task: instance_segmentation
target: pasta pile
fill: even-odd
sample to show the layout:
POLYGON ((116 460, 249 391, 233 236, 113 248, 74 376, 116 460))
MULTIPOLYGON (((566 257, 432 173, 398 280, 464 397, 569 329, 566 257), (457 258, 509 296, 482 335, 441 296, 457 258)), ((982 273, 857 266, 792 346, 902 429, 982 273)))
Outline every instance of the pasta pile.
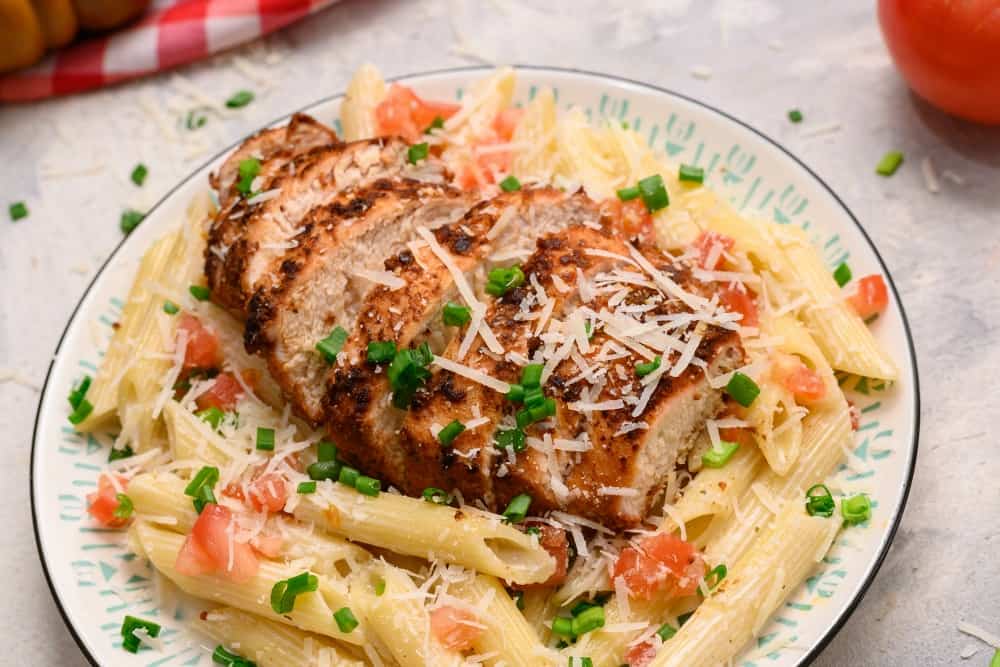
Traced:
MULTIPOLYGON (((568 576, 559 587, 541 586, 556 570, 536 531, 522 530, 510 519, 457 500, 458 506, 313 477, 309 467, 337 461, 325 436, 293 415, 259 359, 244 352, 239 323, 199 293, 206 224, 214 207, 207 196, 192 203, 187 222, 155 243, 144 256, 104 363, 90 385, 77 389, 72 420, 79 431, 114 434, 115 442, 101 489, 110 503, 106 525, 128 525, 130 544, 158 573, 205 605, 193 629, 218 643, 217 660, 234 665, 495 665, 718 665, 737 655, 827 551, 844 522, 824 484, 851 442, 852 411, 834 376, 834 370, 893 381, 897 372, 804 235, 793 227, 745 220, 699 182, 681 178, 639 135, 616 122, 590 121, 578 108, 559 113, 551 91, 542 90, 518 113, 510 141, 482 140, 513 106, 515 72, 502 68, 471 89, 456 112, 425 136, 453 171, 489 193, 512 176, 524 188, 535 183, 585 189, 593 199, 615 202, 621 191, 654 174, 662 177, 671 203, 651 216, 650 234, 665 252, 690 254, 700 241, 713 260, 701 272, 722 284, 738 284, 757 295, 757 322, 739 330, 750 363, 738 372, 760 391, 731 415, 707 422, 701 451, 716 458, 689 477, 672 481, 683 494, 639 530, 623 534, 560 512, 538 520, 568 529, 575 554, 568 576), (709 569, 693 595, 637 596, 615 568, 625 552, 665 534, 693 545, 709 569), (188 313, 205 322, 218 338, 225 370, 241 385, 235 411, 214 413, 199 406, 214 378, 182 375, 182 362, 195 334, 178 323, 188 313), (226 530, 191 546, 191 536, 204 529, 201 512, 217 512, 226 530), (813 398, 782 379, 787 365, 808 370, 813 398), (200 550, 219 550, 229 561, 213 570, 200 550)), ((340 115, 346 141, 378 135, 377 109, 390 91, 376 69, 366 65, 352 80, 340 115)), ((733 373, 709 379, 713 387, 732 387, 733 373)), ((842 499, 843 517, 856 521, 850 512, 862 501, 842 499)))

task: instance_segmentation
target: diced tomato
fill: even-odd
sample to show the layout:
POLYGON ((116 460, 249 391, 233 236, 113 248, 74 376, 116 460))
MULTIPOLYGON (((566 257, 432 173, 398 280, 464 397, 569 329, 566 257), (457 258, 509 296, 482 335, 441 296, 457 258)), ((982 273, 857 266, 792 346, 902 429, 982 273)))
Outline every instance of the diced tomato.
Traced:
POLYGON ((539 543, 554 559, 556 563, 555 571, 548 579, 540 583, 524 585, 512 585, 513 589, 521 590, 533 588, 558 586, 565 580, 568 568, 569 554, 568 540, 565 531, 545 523, 529 520, 525 525, 540 530, 539 543))
POLYGON ((639 598, 650 599, 655 596, 666 597, 678 597, 691 594, 696 590, 706 570, 704 561, 691 544, 672 534, 660 533, 642 539, 636 547, 629 546, 622 550, 612 569, 611 575, 612 581, 622 576, 632 595, 639 598))
POLYGON ((648 640, 636 645, 632 646, 625 656, 625 663, 630 667, 645 667, 650 664, 657 654, 658 648, 655 642, 659 641, 657 637, 652 640, 648 640))
POLYGON ((772 373, 779 382, 794 395, 797 401, 801 402, 810 403, 822 400, 826 392, 826 387, 821 376, 803 363, 801 359, 793 355, 781 353, 777 353, 772 358, 772 373))
POLYGON ((225 372, 218 375, 209 389, 196 398, 196 403, 200 410, 215 407, 225 412, 233 411, 238 401, 246 393, 237 379, 231 373, 225 372))
POLYGON ((699 234, 693 245, 699 250, 699 266, 704 269, 709 270, 713 270, 717 269, 722 259, 721 252, 731 250, 734 244, 734 238, 713 231, 704 231, 699 234), (718 251, 712 252, 716 246, 720 247, 718 251), (713 255, 717 255, 714 261, 709 261, 713 259, 713 255))
POLYGON ((251 546, 231 539, 230 531, 233 518, 230 510, 214 503, 208 503, 204 507, 178 557, 177 567, 179 571, 182 566, 193 572, 197 569, 201 569, 200 574, 206 573, 203 568, 210 566, 210 572, 219 572, 236 583, 246 582, 256 574, 259 564, 251 546))
POLYGON ((178 573, 188 576, 197 576, 213 573, 218 569, 214 560, 201 546, 199 542, 189 535, 183 544, 175 562, 175 568, 178 573))
POLYGON ((433 636, 445 647, 452 650, 463 651, 471 648, 482 633, 482 629, 473 624, 478 623, 478 619, 469 611, 451 606, 442 606, 430 611, 430 625, 433 636))
POLYGON ((187 372, 196 369, 208 369, 220 367, 222 360, 219 341, 215 333, 203 325, 200 319, 188 313, 182 313, 178 325, 179 331, 187 332, 187 341, 183 366, 183 371, 187 372))
POLYGON ((742 314, 741 325, 747 327, 755 327, 759 325, 759 315, 754 293, 741 283, 736 285, 726 284, 718 290, 720 302, 727 311, 742 314))
POLYGON ((277 473, 267 473, 255 479, 250 485, 248 497, 251 506, 257 511, 278 512, 283 509, 288 497, 288 485, 284 477, 277 473))
POLYGON ((874 274, 861 278, 857 283, 855 292, 851 296, 847 297, 847 301, 861 318, 867 319, 884 311, 888 305, 888 290, 882 275, 874 274))
MULTIPOLYGON (((87 496, 88 504, 87 512, 102 526, 115 528, 125 526, 129 520, 114 516, 114 512, 118 509, 119 503, 117 496, 119 492, 108 475, 102 474, 98 480, 98 491, 87 496)), ((119 476, 117 480, 120 488, 124 489, 127 483, 126 479, 119 476)))
POLYGON ((718 429, 721 440, 737 443, 741 445, 748 446, 754 443, 751 430, 746 428, 732 428, 726 427, 718 429))
POLYGON ((437 116, 446 121, 460 109, 459 104, 426 101, 421 98, 410 88, 394 82, 390 87, 386 96, 376 108, 375 115, 379 134, 383 136, 398 135, 413 143, 418 141, 437 116))
POLYGON ((613 229, 617 230, 628 239, 637 238, 644 243, 652 242, 654 237, 651 215, 641 199, 633 199, 623 203, 617 198, 610 198, 601 202, 601 211, 603 215, 609 218, 613 229))
POLYGON ((256 551, 265 556, 271 558, 275 558, 280 555, 284 540, 280 535, 270 534, 260 534, 251 540, 250 544, 256 551))
POLYGON ((495 117, 492 126, 497 135, 503 142, 507 142, 511 141, 517 125, 520 121, 524 114, 524 109, 518 108, 509 108, 498 113, 495 117))
POLYGON ((857 406, 850 400, 848 400, 849 414, 852 431, 857 431, 860 425, 861 412, 857 406))

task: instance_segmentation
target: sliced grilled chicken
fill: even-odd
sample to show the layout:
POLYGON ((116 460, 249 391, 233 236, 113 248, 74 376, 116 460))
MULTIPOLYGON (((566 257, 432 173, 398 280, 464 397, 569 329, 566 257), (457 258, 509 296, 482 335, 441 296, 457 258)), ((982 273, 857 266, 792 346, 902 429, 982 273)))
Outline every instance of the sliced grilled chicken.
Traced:
POLYGON ((333 130, 305 114, 297 113, 291 119, 287 125, 261 131, 245 140, 224 162, 216 173, 210 175, 210 184, 218 193, 220 208, 224 209, 241 196, 235 186, 239 179, 239 163, 249 158, 256 158, 263 163, 268 162, 273 158, 284 157, 283 162, 295 155, 304 153, 313 148, 332 145, 338 143, 338 137, 333 130))
MULTIPOLYGON (((368 342, 393 341, 399 349, 414 348, 426 341, 435 354, 440 354, 461 329, 443 324, 442 310, 449 301, 465 306, 452 273, 426 243, 405 249, 385 264, 406 284, 400 291, 377 285, 370 293, 361 308, 356 326, 344 349, 343 362, 331 367, 327 375, 328 390, 326 415, 331 433, 338 434, 338 443, 346 458, 363 469, 379 470, 385 480, 402 488, 409 463, 398 439, 404 412, 383 399, 390 390, 384 371, 366 361, 368 342)), ((581 193, 570 195, 550 187, 506 193, 476 206, 457 222, 437 229, 433 234, 440 247, 450 255, 456 267, 480 300, 485 296, 481 289, 487 271, 497 263, 490 256, 512 256, 526 242, 528 255, 533 248, 535 234, 557 231, 573 224, 598 224, 601 216, 595 203, 581 193)))
POLYGON ((443 183, 446 179, 446 171, 438 160, 422 160, 416 166, 407 162, 408 145, 399 138, 364 140, 313 151, 290 170, 280 172, 262 188, 266 194, 257 198, 265 200, 249 208, 242 217, 227 217, 228 224, 213 228, 206 257, 206 270, 214 298, 218 303, 238 312, 244 309, 248 300, 259 287, 272 286, 282 257, 300 231, 302 221, 312 209, 331 203, 343 190, 381 179, 399 176, 428 182, 443 183))
MULTIPOLYGON (((249 304, 245 336, 247 349, 265 354, 272 374, 306 418, 319 423, 323 415, 324 377, 328 364, 315 345, 339 325, 350 332, 366 295, 378 281, 393 282, 384 268, 384 259, 404 249, 420 227, 434 229, 459 219, 476 201, 475 197, 449 187, 412 180, 380 179, 368 185, 343 191, 333 202, 314 209, 303 222, 303 231, 294 238, 294 246, 284 254, 271 286, 258 288, 249 304)), ((403 303, 409 298, 402 292, 393 297, 403 303)))
MULTIPOLYGON (((736 332, 705 323, 692 344, 698 365, 687 365, 674 378, 670 373, 688 342, 681 337, 665 335, 660 327, 641 328, 654 317, 668 318, 690 310, 676 299, 666 298, 649 275, 635 265, 628 245, 597 230, 578 226, 540 239, 537 251, 522 268, 533 284, 514 289, 492 303, 485 319, 506 351, 502 358, 479 344, 462 363, 506 383, 518 383, 524 358, 546 362, 545 395, 557 399, 557 416, 527 428, 529 448, 516 456, 498 450, 494 440, 496 429, 514 427, 514 413, 521 408, 484 384, 444 370, 434 374, 425 399, 417 403, 404 420, 401 444, 406 456, 405 491, 418 494, 425 487, 457 488, 467 497, 480 498, 491 509, 502 509, 515 494, 530 493, 533 511, 559 508, 618 528, 639 523, 704 424, 723 407, 721 393, 708 385, 703 364, 711 374, 724 373, 741 364, 743 355, 736 332), (661 369, 648 376, 651 387, 643 402, 643 378, 636 376, 635 365, 649 360, 615 339, 662 357, 661 369), (475 423, 487 419, 484 425, 463 431, 447 448, 440 445, 435 430, 453 421, 475 423), (597 362, 601 350, 618 350, 619 359, 597 362), (584 319, 595 322, 595 335, 587 341, 584 319), (600 372, 593 383, 579 376, 587 369, 600 372), (643 316, 637 319, 619 312, 622 306, 643 316), (542 314, 550 309, 552 325, 545 325, 542 314)), ((656 265, 659 276, 694 297, 702 287, 689 279, 687 272, 662 256, 647 258, 656 265)), ((450 358, 458 349, 454 339, 443 355, 450 358)))

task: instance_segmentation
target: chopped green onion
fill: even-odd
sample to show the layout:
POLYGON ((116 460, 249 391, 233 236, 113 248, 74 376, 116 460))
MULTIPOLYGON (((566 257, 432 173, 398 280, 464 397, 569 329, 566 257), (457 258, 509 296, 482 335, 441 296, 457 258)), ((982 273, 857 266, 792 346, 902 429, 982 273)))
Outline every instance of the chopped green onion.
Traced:
POLYGON ((189 288, 189 292, 197 301, 205 301, 209 300, 211 293, 209 287, 198 285, 191 285, 189 288))
POLYGON ((637 376, 642 377, 648 375, 658 369, 661 363, 661 356, 657 355, 652 362, 648 362, 640 363, 635 365, 635 372, 637 376))
POLYGON ((542 387, 535 387, 525 391, 525 393, 523 402, 526 407, 531 408, 537 407, 543 404, 545 400, 545 397, 541 388, 542 387))
POLYGON ((520 384, 511 384, 509 389, 506 395, 506 399, 515 403, 521 403, 524 401, 525 393, 525 387, 520 384))
POLYGON ((92 382, 92 378, 87 374, 74 389, 70 393, 68 397, 68 402, 73 409, 77 409, 84 399, 88 390, 92 382))
POLYGON ((179 306, 171 301, 167 300, 163 304, 163 311, 170 315, 175 315, 180 311, 179 306))
POLYGON ((640 193, 648 211, 652 213, 667 207, 669 204, 669 197, 662 178, 659 174, 655 174, 639 181, 638 186, 640 193))
POLYGON ((868 520, 871 518, 871 502, 867 495, 863 494, 859 494, 842 500, 841 503, 841 513, 846 523, 850 525, 856 525, 868 520))
POLYGON ((430 378, 431 374, 426 368, 434 358, 426 341, 418 349, 399 350, 387 368, 386 373, 393 391, 392 401, 394 406, 401 409, 407 409, 416 391, 430 378))
POLYGON ((134 634, 135 630, 144 629, 149 637, 154 638, 160 634, 161 627, 158 623, 127 615, 124 618, 121 630, 121 635, 123 639, 122 646, 126 651, 133 653, 137 653, 141 643, 140 638, 134 634))
POLYGON ((594 667, 593 662, 591 658, 586 656, 580 657, 569 656, 568 661, 567 667, 594 667))
POLYGON ((385 593, 386 587, 386 581, 383 579, 379 579, 374 585, 375 596, 380 597, 385 593))
POLYGON ((337 624, 339 630, 343 633, 350 633, 360 624, 352 612, 349 607, 344 607, 334 612, 333 616, 337 624))
POLYGON ((495 440, 501 448, 512 448, 514 452, 519 453, 526 449, 525 432, 518 428, 501 430, 496 433, 495 440))
POLYGON ((524 596, 524 591, 518 590, 513 591, 509 591, 511 597, 515 602, 517 608, 522 611, 525 609, 524 596))
POLYGON ((530 526, 525 529, 525 533, 529 535, 533 535, 541 538, 541 529, 536 526, 530 526))
POLYGON ((522 368, 521 377, 521 384, 526 388, 532 388, 539 387, 544 368, 543 364, 527 364, 522 368))
POLYGON ((438 433, 438 441, 445 447, 450 447, 457 436, 461 434, 466 428, 464 424, 457 420, 453 420, 438 433))
POLYGON ((424 142, 409 146, 407 153, 407 161, 411 164, 417 164, 418 161, 426 159, 429 153, 429 143, 424 142))
POLYGON ((319 461, 311 464, 307 468, 307 473, 311 480, 338 480, 342 465, 337 461, 319 461))
POLYGON ((1000 649, 998 649, 991 660, 989 667, 1000 667, 1000 649))
POLYGON ((641 194, 638 186, 632 186, 627 188, 619 189, 616 193, 618 198, 622 201, 629 201, 638 198, 641 194))
POLYGON ((213 652, 212 657, 213 662, 228 667, 256 667, 256 663, 243 657, 229 651, 222 645, 218 645, 213 652))
POLYGON ((793 123, 799 123, 803 120, 803 116, 802 112, 798 109, 792 109, 787 112, 788 119, 793 123))
POLYGON ((350 487, 354 487, 360 475, 360 471, 357 469, 347 465, 343 465, 340 470, 338 480, 340 483, 350 487))
POLYGON ((812 516, 832 517, 835 507, 835 502, 828 488, 822 484, 817 484, 807 489, 805 506, 807 513, 812 516))
POLYGON ((218 430, 225 416, 225 413, 217 407, 213 406, 212 407, 196 412, 195 415, 203 421, 209 424, 214 430, 218 430))
POLYGON ((198 514, 202 512, 206 504, 216 504, 217 502, 213 489, 207 486, 203 486, 199 491, 193 501, 193 504, 198 514))
POLYGON ((92 412, 93 408, 92 404, 87 399, 81 399, 79 404, 75 410, 69 415, 68 419, 71 424, 76 425, 80 424, 92 412))
POLYGON ((340 326, 336 326, 327 337, 319 341, 315 346, 316 350, 320 352, 326 361, 331 364, 335 361, 337 356, 342 349, 348 337, 348 332, 340 326))
POLYGON ((271 428, 258 427, 256 434, 256 450, 272 451, 274 450, 275 442, 275 430, 271 428))
POLYGON ((120 217, 120 228, 123 233, 128 234, 138 227, 144 218, 145 214, 132 209, 128 209, 123 211, 120 217))
POLYGON ((522 430, 534 423, 535 420, 532 419, 530 408, 525 408, 515 413, 515 418, 518 430, 522 430))
POLYGON ((225 103, 228 108, 239 108, 248 105, 254 98, 253 92, 246 90, 240 90, 231 96, 225 103))
POLYGON ((588 340, 592 338, 594 333, 593 326, 591 322, 588 319, 585 323, 585 330, 588 340))
POLYGON ((666 641, 671 638, 676 634, 677 630, 673 627, 667 623, 665 623, 658 629, 656 634, 659 636, 662 641, 666 641))
POLYGON ((514 266, 504 268, 500 267, 492 269, 488 275, 488 281, 485 288, 486 292, 496 297, 500 297, 507 293, 508 291, 521 285, 525 282, 525 276, 519 265, 512 265, 514 266))
POLYGON ((207 116, 198 112, 199 110, 196 109, 188 111, 186 118, 185 125, 187 129, 192 130, 203 127, 207 122, 207 116))
POLYGON ((381 490, 381 484, 380 480, 367 476, 362 475, 357 478, 355 485, 355 489, 359 492, 364 495, 373 497, 378 496, 381 490))
POLYGON ((422 496, 425 501, 441 505, 446 505, 450 503, 451 499, 450 495, 442 489, 435 487, 428 487, 422 491, 422 496))
POLYGON ((338 454, 336 445, 334 443, 327 441, 320 441, 317 445, 317 461, 324 462, 337 461, 337 456, 338 454))
POLYGON ((683 626, 690 618, 694 614, 693 610, 692 612, 687 612, 678 616, 677 618, 679 626, 683 626))
POLYGON ((373 341, 368 343, 367 350, 367 362, 375 364, 386 363, 391 362, 395 355, 397 350, 395 342, 391 341, 373 341))
POLYGON ((207 486, 212 487, 219 481, 219 468, 212 466, 203 466, 195 475, 184 490, 184 494, 188 496, 194 497, 202 487, 207 486))
POLYGON ((113 514, 116 518, 127 519, 132 516, 134 509, 133 501, 124 493, 119 493, 115 495, 118 502, 113 514))
POLYGON ((300 482, 297 486, 297 493, 302 494, 311 494, 316 492, 317 485, 315 481, 309 481, 307 482, 300 482))
POLYGON ((148 174, 148 169, 144 164, 140 163, 135 166, 130 175, 130 178, 135 185, 142 186, 148 174))
POLYGON ((704 183, 704 169, 700 167, 684 164, 679 167, 679 180, 684 181, 700 183, 704 183))
POLYGON ((109 463, 117 460, 128 458, 134 455, 134 452, 131 446, 127 444, 123 449, 117 449, 113 447, 109 450, 108 461, 109 463))
POLYGON ((511 192, 520 190, 522 186, 519 180, 514 175, 510 175, 499 183, 499 187, 505 192, 511 192))
POLYGON ((528 408, 533 423, 544 419, 556 415, 556 404, 554 398, 545 398, 543 402, 539 405, 528 408))
POLYGON ((435 116, 429 126, 425 129, 424 134, 431 134, 431 131, 435 129, 443 129, 444 125, 444 119, 440 116, 435 116))
POLYGON ((572 618, 557 617, 552 620, 552 633, 560 636, 571 637, 573 636, 572 627, 572 618))
POLYGON ((725 391, 738 403, 744 407, 749 407, 754 401, 760 393, 760 388, 751 378, 741 372, 737 371, 733 375, 726 386, 725 391))
POLYGON ((238 168, 239 179, 236 185, 237 189, 241 196, 248 197, 251 195, 253 188, 253 182, 260 173, 261 165, 259 160, 255 158, 248 158, 240 161, 238 168))
POLYGON ((449 302, 444 306, 443 313, 443 320, 445 325, 450 326, 463 326, 471 320, 471 309, 453 302, 449 302))
POLYGON ((581 600, 571 608, 570 613, 573 618, 577 616, 588 609, 595 606, 602 606, 598 604, 589 600, 581 600))
POLYGON ((884 155, 877 165, 875 171, 880 175, 887 177, 891 176, 896 172, 903 161, 903 153, 898 151, 890 151, 884 155))
POLYGON ((588 632, 595 630, 604 626, 605 622, 605 613, 603 607, 594 605, 588 608, 572 618, 571 625, 573 635, 578 637, 588 632))
POLYGON ((9 214, 12 221, 17 221, 28 216, 28 210, 25 203, 21 201, 13 203, 9 205, 9 214))
POLYGON ((713 447, 703 454, 702 459, 702 463, 705 467, 712 468, 721 468, 728 462, 739 448, 739 444, 734 442, 724 441, 720 441, 718 448, 713 447))
POLYGON ((307 571, 286 580, 282 580, 275 583, 270 594, 270 604, 276 614, 289 614, 294 608, 296 596, 309 592, 318 590, 318 578, 307 571))
POLYGON ((503 513, 505 520, 509 523, 518 523, 524 520, 531 503, 531 496, 527 494, 519 494, 512 499, 503 513))
POLYGON ((705 575, 705 583, 710 592, 714 591, 722 582, 726 577, 728 572, 726 564, 719 564, 705 575))
POLYGON ((848 283, 852 278, 852 272, 849 266, 846 262, 844 262, 837 266, 833 273, 833 276, 839 287, 842 287, 848 283))

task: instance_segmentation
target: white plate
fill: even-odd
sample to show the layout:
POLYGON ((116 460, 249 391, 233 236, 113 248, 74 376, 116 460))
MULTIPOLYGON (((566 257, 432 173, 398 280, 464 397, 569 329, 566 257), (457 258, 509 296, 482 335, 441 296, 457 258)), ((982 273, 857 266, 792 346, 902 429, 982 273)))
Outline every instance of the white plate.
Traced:
MULTIPOLYGON (((134 233, 121 243, 93 281, 69 321, 50 367, 37 415, 32 452, 32 510, 38 546, 50 586, 65 619, 85 655, 96 664, 111 666, 210 665, 212 660, 200 641, 184 631, 185 623, 201 608, 187 600, 162 601, 156 596, 148 565, 127 552, 123 532, 96 530, 86 516, 85 501, 108 454, 93 438, 76 434, 67 422, 67 394, 79 378, 96 370, 140 258, 151 242, 182 220, 189 199, 207 186, 207 175, 231 149, 227 149, 169 192, 134 233), (164 627, 162 651, 145 649, 135 656, 121 649, 119 630, 125 613, 158 620, 164 627)), ((747 215, 802 226, 812 234, 830 268, 849 258, 854 274, 888 273, 872 243, 846 206, 808 167, 763 134, 724 113, 680 95, 640 83, 590 73, 546 68, 520 67, 517 100, 524 102, 540 87, 553 86, 560 106, 577 105, 596 116, 605 115, 626 121, 674 160, 704 166, 710 186, 747 215)), ((901 379, 893 388, 869 381, 849 392, 863 413, 852 463, 839 474, 870 493, 877 505, 869 525, 844 530, 831 553, 762 631, 761 637, 734 664, 789 666, 809 663, 841 626, 875 576, 901 517, 915 463, 919 415, 917 378, 913 346, 895 287, 889 311, 874 323, 873 331, 901 367, 901 379)), ((465 68, 410 76, 404 80, 430 99, 460 98, 463 88, 486 72, 481 68, 465 68)), ((303 109, 323 121, 337 124, 340 95, 303 109)))

